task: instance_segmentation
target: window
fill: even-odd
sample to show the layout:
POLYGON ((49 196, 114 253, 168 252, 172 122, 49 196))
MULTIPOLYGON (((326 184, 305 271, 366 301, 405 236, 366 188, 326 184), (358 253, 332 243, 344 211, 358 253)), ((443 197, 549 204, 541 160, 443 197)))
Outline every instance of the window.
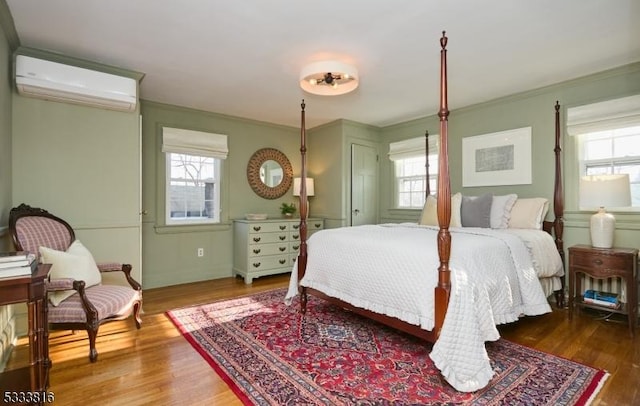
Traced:
MULTIPOLYGON (((412 139, 395 142, 390 144, 389 159, 393 161, 394 165, 395 191, 395 207, 402 209, 422 209, 425 203, 426 179, 425 140, 424 136, 412 139)), ((437 173, 438 167, 437 142, 433 142, 438 136, 429 135, 429 185, 432 195, 435 191, 437 186, 437 173)))
POLYGON ((167 163, 167 183, 166 187, 167 193, 167 224, 202 223, 220 223, 220 175, 221 159, 175 153, 166 153, 167 163))
POLYGON ((227 136, 218 134, 164 127, 162 151, 166 153, 165 199, 165 220, 168 225, 221 223, 221 200, 222 163, 227 155, 227 136))
POLYGON ((630 179, 632 206, 640 207, 640 126, 634 126, 605 131, 583 134, 579 136, 580 154, 580 175, 623 174, 628 174, 630 179))
POLYGON ((630 182, 632 206, 636 208, 640 207, 640 95, 626 97, 572 108, 567 110, 567 128, 569 135, 576 136, 579 159, 579 176, 610 174, 628 174, 630 182))

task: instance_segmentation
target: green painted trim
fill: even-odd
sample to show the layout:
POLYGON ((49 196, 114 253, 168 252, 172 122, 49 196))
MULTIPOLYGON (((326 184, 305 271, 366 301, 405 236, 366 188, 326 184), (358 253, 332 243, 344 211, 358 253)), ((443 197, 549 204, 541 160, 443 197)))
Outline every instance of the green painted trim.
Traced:
MULTIPOLYGON (((452 113, 458 114, 462 114, 468 111, 474 111, 480 108, 495 106, 500 106, 512 102, 527 99, 536 96, 545 95, 556 90, 563 90, 569 87, 579 86, 585 84, 618 76, 628 75, 640 70, 640 62, 635 62, 630 64, 624 65, 607 70, 576 78, 515 94, 509 95, 484 102, 451 110, 452 113)), ((390 130, 398 131, 404 128, 411 128, 414 126, 423 126, 434 125, 433 131, 428 127, 430 133, 436 134, 440 131, 437 127, 439 120, 436 113, 428 115, 399 123, 381 127, 386 132, 390 130), (427 123, 426 120, 435 119, 434 123, 427 123)), ((573 105, 563 106, 563 110, 573 105)), ((575 105, 580 105, 585 104, 583 101, 575 105)), ((630 91, 629 95, 638 93, 630 91)), ((565 117, 563 117, 563 123, 566 122, 565 117)), ((602 101, 600 100, 594 100, 593 102, 602 101)))
MULTIPOLYGON (((590 217, 595 213, 588 211, 564 211, 564 225, 567 227, 588 229, 590 226, 590 217)), ((616 221, 616 230, 631 230, 633 231, 640 230, 640 213, 634 212, 635 213, 623 212, 611 212, 615 215, 616 221)))
POLYGON ((210 224, 186 225, 164 225, 154 226, 154 229, 157 234, 170 234, 193 233, 216 232, 227 231, 231 230, 232 224, 231 222, 227 222, 223 223, 210 224))
MULTIPOLYGON (((285 129, 289 131, 293 129, 299 130, 299 128, 246 118, 218 113, 187 107, 169 104, 142 99, 140 100, 142 107, 158 108, 175 112, 185 112, 191 114, 197 113, 205 116, 229 120, 241 123, 245 123, 270 127, 278 129, 285 129)), ((184 128, 184 126, 176 127, 173 128, 184 128)), ((163 124, 166 126, 172 126, 169 124, 163 124)), ((200 131, 205 131, 205 130, 197 130, 200 131)))
POLYGON ((91 224, 77 225, 73 225, 74 230, 92 230, 101 229, 99 230, 108 229, 138 229, 141 225, 138 223, 134 223, 130 222, 128 223, 121 223, 101 224, 97 224, 89 225, 91 224))

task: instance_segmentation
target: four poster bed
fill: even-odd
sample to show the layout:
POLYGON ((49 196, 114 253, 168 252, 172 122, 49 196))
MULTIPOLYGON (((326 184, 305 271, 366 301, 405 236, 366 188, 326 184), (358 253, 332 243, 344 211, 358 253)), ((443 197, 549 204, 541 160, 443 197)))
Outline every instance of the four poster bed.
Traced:
MULTIPOLYGON (((456 227, 450 230, 452 211, 448 155, 448 118, 446 52, 447 38, 443 32, 441 47, 440 132, 437 192, 437 227, 414 224, 386 224, 328 229, 314 234, 309 247, 307 240, 306 151, 305 104, 301 105, 301 139, 300 242, 299 255, 292 273, 287 302, 299 293, 302 313, 306 312, 307 295, 311 294, 387 325, 434 343, 430 356, 450 384, 459 391, 474 391, 485 386, 493 375, 483 343, 500 338, 495 325, 514 321, 523 315, 537 315, 552 311, 538 279, 552 278, 560 282, 562 274, 563 193, 561 184, 559 106, 555 105, 556 123, 554 209, 555 219, 551 221, 540 220, 541 230, 502 230, 456 227)), ((558 305, 563 306, 562 291, 556 283, 558 305)))

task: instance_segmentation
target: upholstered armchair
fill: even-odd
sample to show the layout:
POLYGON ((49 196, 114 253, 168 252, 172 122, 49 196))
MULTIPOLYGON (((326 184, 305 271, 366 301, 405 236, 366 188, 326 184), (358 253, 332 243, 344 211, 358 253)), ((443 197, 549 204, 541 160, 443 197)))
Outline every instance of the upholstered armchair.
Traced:
POLYGON ((91 254, 75 237, 74 231, 68 223, 44 210, 23 204, 10 210, 9 229, 16 249, 32 252, 39 256, 40 262, 52 264, 47 284, 48 297, 48 321, 50 330, 87 330, 90 348, 89 357, 91 362, 97 361, 96 339, 100 325, 109 321, 125 319, 132 315, 139 330, 141 324, 140 313, 142 301, 142 292, 141 285, 131 277, 131 265, 115 263, 96 263, 91 254), (101 284, 101 274, 105 272, 123 272, 129 286, 111 285, 101 284))

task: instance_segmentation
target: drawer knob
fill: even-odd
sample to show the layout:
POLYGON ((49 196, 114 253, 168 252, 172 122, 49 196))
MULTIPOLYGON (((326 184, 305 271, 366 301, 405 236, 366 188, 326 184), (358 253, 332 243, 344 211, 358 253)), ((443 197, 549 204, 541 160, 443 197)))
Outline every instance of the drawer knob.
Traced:
POLYGON ((260 267, 261 263, 260 262, 256 262, 256 263, 251 264, 256 268, 260 267))
POLYGON ((293 235, 292 238, 296 240, 299 238, 299 235, 293 235))
POLYGON ((283 241, 286 239, 286 236, 279 236, 279 238, 282 242, 283 241))
POLYGON ((281 264, 285 264, 287 261, 284 259, 280 259, 279 262, 281 264))
POLYGON ((297 246, 293 246, 294 251, 295 250, 298 250, 299 249, 299 245, 295 245, 297 246))
POLYGON ((261 251, 261 249, 253 249, 253 253, 255 254, 259 254, 261 251))
POLYGON ((279 226, 280 230, 285 230, 286 229, 286 225, 281 225, 279 226))
POLYGON ((254 232, 255 230, 256 232, 261 230, 261 226, 254 226, 253 228, 254 232))
POLYGON ((299 228, 299 224, 295 224, 294 223, 293 228, 297 230, 299 228))
POLYGON ((279 247, 279 249, 282 253, 283 252, 286 250, 286 247, 279 247))
POLYGON ((259 237, 255 237, 254 236, 253 241, 257 243, 258 242, 262 239, 259 237))
POLYGON ((321 226, 321 224, 319 223, 315 223, 315 227, 318 228, 322 227, 321 226))

